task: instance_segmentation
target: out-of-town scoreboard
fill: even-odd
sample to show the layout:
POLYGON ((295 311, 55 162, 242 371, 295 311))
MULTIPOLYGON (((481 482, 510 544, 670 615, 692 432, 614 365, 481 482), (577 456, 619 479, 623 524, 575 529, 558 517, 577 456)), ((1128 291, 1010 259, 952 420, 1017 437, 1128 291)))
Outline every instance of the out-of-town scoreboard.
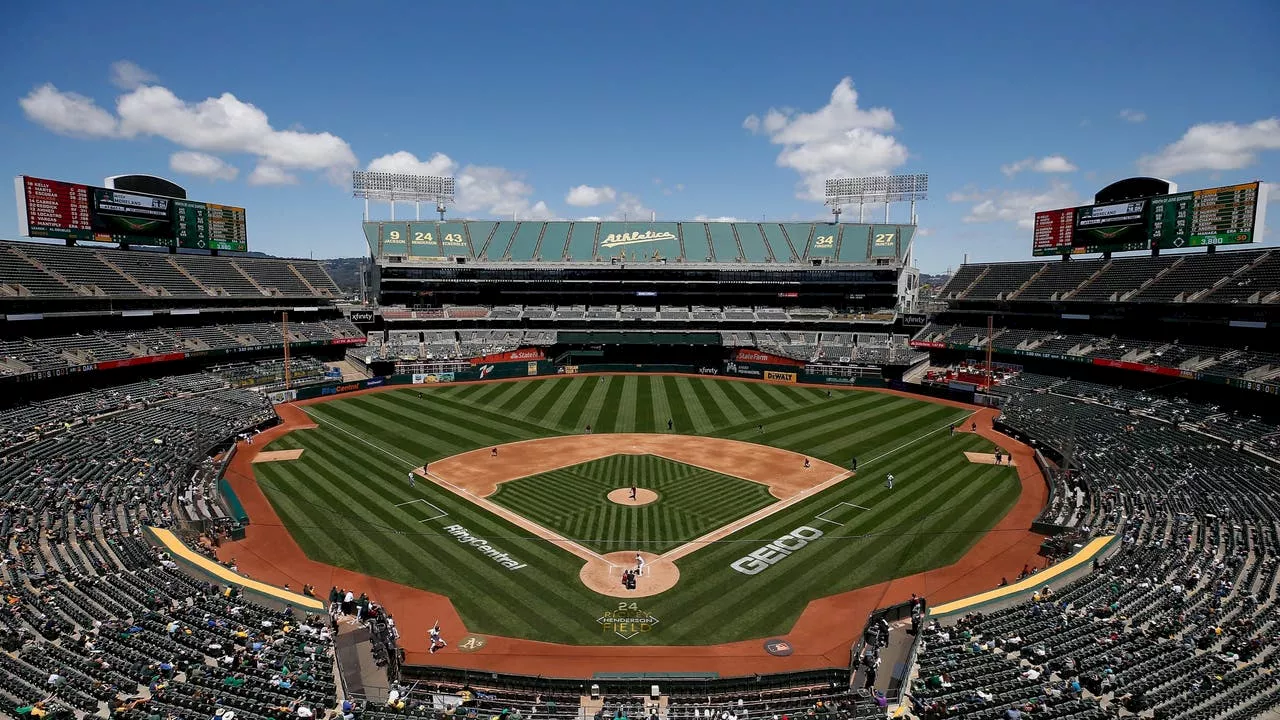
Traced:
POLYGON ((1259 182, 1242 184, 1111 203, 1039 212, 1035 215, 1033 250, 1034 255, 1076 254, 1243 244, 1261 241, 1263 232, 1266 204, 1266 185, 1259 182))
POLYGON ((30 237, 212 250, 247 251, 245 212, 243 208, 24 176, 15 179, 20 234, 30 237))

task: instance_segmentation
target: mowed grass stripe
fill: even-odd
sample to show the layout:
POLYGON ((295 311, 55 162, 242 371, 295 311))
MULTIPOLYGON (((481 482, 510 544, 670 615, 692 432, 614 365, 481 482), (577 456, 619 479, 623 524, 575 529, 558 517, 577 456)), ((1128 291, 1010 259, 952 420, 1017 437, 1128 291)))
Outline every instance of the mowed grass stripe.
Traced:
MULTIPOLYGON (((618 638, 603 636, 594 618, 615 603, 586 590, 576 579, 582 561, 434 485, 409 490, 404 474, 410 464, 516 438, 582 432, 588 416, 614 409, 610 427, 665 431, 668 417, 678 430, 765 443, 845 465, 851 452, 861 459, 859 475, 680 560, 682 580, 676 588, 641 603, 662 620, 657 631, 633 638, 632 643, 709 643, 784 633, 810 599, 949 562, 965 551, 1016 501, 1019 486, 1014 469, 967 463, 963 450, 991 451, 990 442, 966 433, 953 438, 941 427, 964 411, 886 394, 836 388, 828 399, 826 390, 692 377, 616 376, 559 378, 526 382, 416 388, 335 400, 306 409, 323 421, 318 429, 296 432, 270 447, 305 449, 300 460, 257 466, 268 496, 309 555, 383 576, 409 574, 408 583, 450 595, 471 631, 563 642, 614 643, 618 638), (391 508, 414 493, 427 497, 458 523, 529 565, 514 574, 455 540, 435 534, 445 521, 418 523, 428 512, 419 505, 391 508), (734 560, 804 523, 824 528, 828 535, 757 576, 744 576, 728 567, 734 560), (845 526, 819 524, 812 517, 842 500, 873 508, 844 517, 845 526), (892 494, 882 486, 885 471, 899 478, 892 494), (897 449, 891 456, 869 463, 870 458, 897 449), (394 562, 377 560, 380 554, 396 555, 394 562)), ((581 500, 594 490, 590 483, 568 473, 557 490, 544 488, 522 513, 559 513, 574 533, 617 544, 698 537, 704 520, 718 525, 751 512, 749 502, 720 492, 693 467, 649 467, 653 485, 672 484, 646 514, 602 500, 604 487, 594 491, 602 508, 592 511, 581 500), (684 507, 662 507, 670 496, 684 507)), ((635 456, 613 456, 606 470, 617 488, 645 469, 635 456)))

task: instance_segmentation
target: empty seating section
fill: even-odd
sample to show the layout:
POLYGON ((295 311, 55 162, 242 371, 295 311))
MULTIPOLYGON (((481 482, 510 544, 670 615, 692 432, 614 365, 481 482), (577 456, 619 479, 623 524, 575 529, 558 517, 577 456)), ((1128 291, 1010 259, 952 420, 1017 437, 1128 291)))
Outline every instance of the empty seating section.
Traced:
POLYGON ((542 232, 547 224, 539 222, 521 222, 515 233, 509 250, 506 255, 505 259, 516 261, 530 261, 535 259, 535 255, 542 232))
POLYGON ((1192 256, 1188 256, 1161 276, 1128 299, 1137 302, 1168 302, 1178 299, 1186 300, 1190 296, 1211 288, 1214 284, 1255 261, 1262 255, 1262 251, 1232 251, 1198 257, 1188 263, 1192 256))
POLYGON ((760 263, 772 261, 773 257, 766 243, 759 225, 754 223, 735 223, 733 227, 743 251, 745 262, 760 263))
POLYGON ((962 265, 950 278, 939 291, 939 297, 946 299, 952 299, 960 297, 987 269, 987 265, 962 265))
POLYGON ((285 261, 263 259, 256 262, 236 262, 236 267, 251 278, 256 283, 270 294, 278 296, 305 296, 314 294, 302 278, 291 269, 291 264, 285 261))
POLYGON ((599 224, 588 222, 571 223, 570 237, 565 259, 574 262, 591 262, 596 256, 597 232, 599 228, 599 224))
POLYGON ((21 294, 39 297, 67 296, 76 294, 74 290, 56 278, 17 254, 14 249, 5 244, 0 244, 0 287, 0 298, 11 293, 17 295, 21 294), (2 288, 7 288, 9 292, 5 292, 2 288))
POLYGON ((569 235, 570 223, 564 222, 552 222, 546 224, 538 250, 536 259, 557 262, 562 261, 566 254, 565 250, 569 235))
POLYGON ((1014 292, 1025 283, 1037 272, 1043 267, 1043 263, 1000 263, 989 265, 987 273, 967 292, 960 297, 967 299, 994 299, 1000 294, 1008 294, 1014 292))
POLYGON ((823 226, 812 223, 785 223, 780 226, 791 246, 802 260, 807 259, 812 237, 818 228, 823 226))
POLYGON ((1099 274, 1066 299, 1070 301, 1104 302, 1114 298, 1119 299, 1135 289, 1178 260, 1175 256, 1114 259, 1102 269, 1099 274))
POLYGON ((223 258, 187 255, 175 255, 172 259, 205 286, 220 295, 235 296, 256 296, 260 297, 264 294, 259 290, 233 265, 223 258))
POLYGON ((1103 261, 1095 260, 1072 260, 1063 261, 1050 261, 1044 265, 1044 271, 1015 296, 1017 300, 1045 300, 1062 299, 1081 285, 1104 265, 1103 261))
POLYGON ((1280 292, 1280 253, 1272 250, 1263 258, 1246 270, 1232 277, 1212 290, 1207 297, 1200 298, 1201 301, 1210 302, 1233 303, 1257 301, 1262 302, 1276 300, 1276 294, 1280 292))
POLYGON ((137 252, 119 252, 108 254, 109 260, 122 271, 144 286, 156 290, 160 295, 206 297, 207 293, 189 278, 181 273, 169 260, 166 254, 137 252))
POLYGON ((315 290, 323 296, 336 298, 342 295, 339 288, 320 263, 311 261, 292 261, 292 265, 315 290))
POLYGON ((781 262, 792 262, 800 260, 799 253, 794 252, 780 224, 776 223, 760 223, 765 240, 770 247, 775 260, 781 262))
POLYGON ((43 266, 46 270, 56 273, 73 285, 95 288, 103 294, 114 296, 145 296, 146 293, 116 271, 102 262, 91 249, 32 243, 22 245, 22 252, 43 266))

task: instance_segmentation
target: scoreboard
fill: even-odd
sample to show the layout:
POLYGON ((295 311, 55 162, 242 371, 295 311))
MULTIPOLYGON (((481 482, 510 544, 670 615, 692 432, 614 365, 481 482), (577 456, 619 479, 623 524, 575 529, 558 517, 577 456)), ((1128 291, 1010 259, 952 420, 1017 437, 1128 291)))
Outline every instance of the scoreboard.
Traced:
POLYGON ((235 207, 23 176, 15 179, 20 234, 32 237, 211 250, 247 251, 247 237, 244 208, 235 207))
POLYGON ((1105 204, 1038 212, 1034 218, 1033 255, 1075 254, 1193 247, 1252 243, 1262 239, 1266 202, 1266 185, 1257 182, 1105 204))

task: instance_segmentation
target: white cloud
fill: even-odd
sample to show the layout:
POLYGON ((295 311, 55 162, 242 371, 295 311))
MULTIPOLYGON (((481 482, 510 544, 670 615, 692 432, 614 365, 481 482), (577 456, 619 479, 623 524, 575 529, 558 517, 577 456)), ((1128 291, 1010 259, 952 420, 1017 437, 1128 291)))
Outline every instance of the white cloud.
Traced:
POLYGON ((1069 185, 1055 180, 1048 189, 1042 190, 966 190, 949 194, 947 198, 950 202, 971 204, 969 211, 963 218, 964 223, 981 223, 1002 222, 1013 223, 1019 228, 1030 229, 1034 226, 1034 212, 1078 205, 1081 199, 1069 185))
POLYGON ((619 195, 619 200, 613 212, 604 219, 611 220, 630 220, 635 221, 640 220, 645 221, 654 216, 654 211, 645 205, 640 197, 631 193, 624 192, 619 195))
POLYGON ((1019 161, 1001 166, 1001 172, 1010 177, 1027 170, 1043 173, 1067 173, 1076 171, 1078 168, 1062 155, 1052 155, 1039 158, 1030 157, 1019 161))
POLYGON ((372 159, 366 167, 371 171, 453 176, 456 184, 455 207, 462 213, 476 213, 506 217, 514 215, 523 220, 544 220, 555 219, 556 215, 545 202, 532 200, 534 189, 513 171, 502 167, 469 165, 463 166, 444 153, 436 153, 423 161, 409 151, 399 151, 372 159))
POLYGON ((142 68, 132 61, 126 60, 120 60, 112 63, 110 80, 113 85, 124 90, 132 90, 141 86, 155 83, 158 78, 152 73, 142 68))
POLYGON ((783 146, 776 160, 777 165, 796 171, 802 179, 798 197, 810 200, 823 200, 826 179, 838 176, 860 176, 886 174, 907 162, 907 149, 890 134, 896 125, 892 112, 886 108, 861 109, 858 105, 858 97, 850 77, 845 77, 834 88, 826 105, 810 113, 798 112, 789 108, 771 108, 762 118, 750 114, 741 125, 751 133, 767 135, 771 143, 783 146))
POLYGON ((915 233, 915 237, 920 238, 929 237, 935 234, 935 230, 930 227, 918 227, 915 233))
POLYGON ((570 189, 565 198, 567 204, 576 207, 590 207, 614 201, 618 195, 614 188, 607 186, 595 187, 583 184, 570 189))
POLYGON ((267 185, 288 185, 297 184, 298 178, 279 167, 261 162, 251 173, 247 180, 250 185, 260 186, 267 185))
POLYGON ((181 151, 171 154, 169 165, 174 172, 201 177, 214 181, 220 180, 229 181, 234 180, 238 174, 239 170, 218 157, 202 153, 190 151, 181 151))
POLYGON ((1121 109, 1119 117, 1124 120, 1131 123, 1143 123, 1147 118, 1146 113, 1138 110, 1130 109, 1121 109))
POLYGON ((92 99, 76 93, 59 91, 53 84, 47 83, 34 89, 18 101, 25 115, 32 121, 55 133, 72 136, 105 138, 117 136, 119 130, 117 120, 111 113, 98 106, 92 99))
MULTIPOLYGON (((184 149, 206 153, 241 153, 255 156, 267 168, 258 177, 277 178, 287 175, 287 170, 317 170, 339 178, 357 165, 355 155, 344 140, 330 133, 274 129, 262 110, 227 93, 195 103, 187 103, 165 87, 142 84, 116 98, 116 115, 99 107, 90 99, 75 93, 63 93, 50 83, 35 89, 19 102, 31 120, 55 132, 77 136, 131 138, 153 136, 164 138, 184 149)), ((132 83, 143 78, 131 70, 116 73, 132 83)))
POLYGON ((434 176, 451 176, 456 172, 457 164, 450 157, 442 153, 436 153, 426 160, 420 160, 412 153, 405 151, 400 151, 395 153, 378 157, 369 163, 367 170, 375 172, 399 173, 434 176))
POLYGON ((1280 118, 1273 117, 1245 125, 1229 122, 1199 124, 1191 127, 1179 140, 1162 148, 1157 154, 1144 156, 1138 160, 1138 166, 1143 173, 1160 177, 1174 176, 1186 172, 1237 170, 1256 163, 1259 152, 1280 149, 1280 118))
POLYGON ((696 222, 740 222, 739 218, 731 216, 717 216, 697 215, 692 219, 696 222))

